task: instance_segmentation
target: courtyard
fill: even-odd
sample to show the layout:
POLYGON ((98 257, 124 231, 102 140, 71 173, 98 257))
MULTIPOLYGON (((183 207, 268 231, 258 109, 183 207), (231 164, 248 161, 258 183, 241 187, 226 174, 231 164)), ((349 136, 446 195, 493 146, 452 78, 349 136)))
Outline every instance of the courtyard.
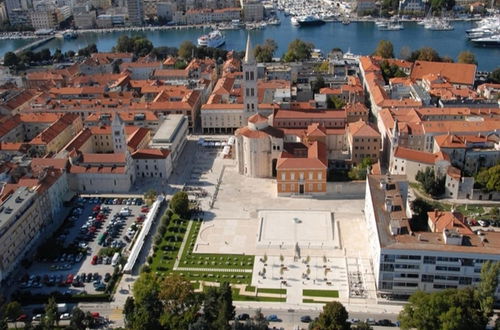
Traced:
POLYGON ((192 280, 208 285, 212 282, 228 281, 236 285, 240 285, 237 299, 244 300, 260 296, 293 304, 312 303, 322 303, 336 299, 375 299, 375 287, 370 262, 363 213, 364 201, 361 194, 355 198, 350 195, 343 198, 336 187, 328 187, 332 194, 314 198, 306 197, 298 198, 280 197, 276 196, 274 180, 249 178, 238 174, 234 160, 223 158, 218 150, 197 147, 191 177, 184 189, 189 193, 190 197, 202 211, 199 216, 202 221, 193 221, 185 228, 186 234, 170 256, 171 270, 182 274, 192 280))

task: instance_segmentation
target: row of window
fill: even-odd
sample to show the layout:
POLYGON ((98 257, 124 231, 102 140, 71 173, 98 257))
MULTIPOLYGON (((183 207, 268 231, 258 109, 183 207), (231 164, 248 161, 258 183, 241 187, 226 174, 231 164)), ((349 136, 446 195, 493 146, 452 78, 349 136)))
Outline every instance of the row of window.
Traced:
MULTIPOLYGON (((308 179, 310 180, 314 180, 314 172, 309 172, 308 175, 308 179)), ((304 180, 304 172, 299 172, 298 175, 299 180, 304 180)), ((293 172, 289 172, 290 180, 295 180, 295 173, 293 172)), ((282 172, 281 175, 281 180, 285 181, 286 179, 286 172, 282 172)), ((322 172, 317 172, 317 178, 318 180, 322 180, 322 172)), ((279 151, 279 146, 278 149, 279 151)))
MULTIPOLYGON (((378 138, 368 138, 367 137, 366 142, 378 142, 378 138)), ((354 142, 365 142, 364 140, 366 139, 362 138, 354 138, 354 142)))
POLYGON ((306 185, 297 185, 297 190, 295 184, 292 183, 290 184, 281 183, 281 191, 284 192, 290 191, 291 192, 295 192, 299 191, 301 193, 312 192, 319 191, 323 191, 323 185, 322 183, 318 183, 316 184, 310 183, 306 186, 306 185), (309 189, 305 190, 306 187, 309 189), (290 189, 287 188, 289 187, 290 189), (315 189, 316 186, 316 191, 315 189))

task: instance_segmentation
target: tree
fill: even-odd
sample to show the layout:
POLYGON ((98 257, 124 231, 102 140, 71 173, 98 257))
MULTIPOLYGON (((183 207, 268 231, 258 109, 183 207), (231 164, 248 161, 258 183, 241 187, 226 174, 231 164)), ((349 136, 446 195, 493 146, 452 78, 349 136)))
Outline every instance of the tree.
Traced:
POLYGON ((54 297, 50 297, 48 300, 47 304, 45 306, 45 320, 46 324, 49 329, 53 328, 55 324, 58 324, 58 319, 57 312, 58 310, 56 301, 54 297))
POLYGON ((295 40, 289 43, 287 52, 284 54, 283 59, 286 62, 292 62, 301 61, 305 60, 310 59, 312 50, 315 46, 311 43, 305 42, 299 39, 295 39, 295 40))
POLYGON ((167 329, 187 329, 190 324, 194 323, 197 314, 200 308, 200 302, 198 297, 194 292, 191 283, 179 275, 175 274, 165 278, 160 284, 160 289, 159 296, 163 306, 163 314, 161 315, 160 324, 167 329))
POLYGON ((144 56, 150 53, 153 48, 153 45, 150 40, 142 36, 136 36, 130 37, 126 35, 123 35, 118 38, 117 43, 113 49, 113 51, 118 52, 130 52, 135 54, 138 56, 144 56))
POLYGON ((351 329, 360 330, 371 330, 373 329, 368 323, 364 322, 360 322, 353 326, 351 326, 351 329))
POLYGON ((319 93, 320 89, 325 87, 326 85, 324 78, 322 76, 318 76, 315 80, 311 82, 311 88, 314 94, 315 93, 319 93))
POLYGON ((188 216, 189 208, 189 200, 188 196, 186 192, 180 191, 182 192, 176 192, 170 201, 170 207, 174 212, 175 213, 184 218, 188 216))
POLYGON ((178 52, 178 56, 183 59, 188 60, 192 59, 194 51, 196 48, 196 47, 192 42, 185 40, 187 41, 182 42, 179 48, 178 52))
POLYGON ((404 46, 400 49, 399 58, 406 60, 409 60, 411 56, 411 50, 408 46, 404 46))
POLYGON ((388 61, 384 60, 380 65, 382 72, 383 77, 386 83, 388 83, 390 79, 394 78, 395 77, 407 77, 406 73, 402 70, 396 65, 390 65, 388 61))
POLYGON ((12 301, 3 306, 2 311, 3 316, 8 318, 10 320, 16 320, 22 313, 22 307, 20 303, 16 301, 12 301))
POLYGON ((80 308, 76 307, 75 306, 72 311, 70 323, 71 326, 79 330, 84 330, 85 328, 84 319, 85 321, 85 314, 80 308))
POLYGON ((494 262, 488 261, 483 264, 480 276, 481 280, 477 288, 477 293, 479 301, 480 306, 483 313, 484 317, 490 317, 493 312, 493 308, 495 300, 495 291, 498 285, 498 277, 500 273, 500 262, 494 262))
POLYGON ((435 197, 439 196, 444 193, 445 177, 438 177, 436 176, 433 168, 428 167, 423 171, 419 170, 416 175, 416 180, 421 183, 423 188, 426 193, 431 195, 431 196, 435 197))
POLYGON ((58 62, 62 61, 64 57, 60 49, 56 49, 52 57, 54 61, 58 62))
POLYGON ((261 63, 264 62, 271 62, 275 52, 276 51, 278 47, 276 42, 272 39, 266 39, 263 45, 257 45, 254 50, 254 54, 257 62, 261 63))
POLYGON ((372 164, 372 160, 370 158, 366 157, 361 162, 361 163, 353 167, 348 173, 348 177, 352 180, 364 180, 366 179, 367 171, 368 167, 372 164))
POLYGON ((120 65, 121 65, 123 61, 120 59, 116 59, 118 60, 113 61, 112 67, 112 71, 115 75, 116 74, 120 73, 120 65))
POLYGON ((392 42, 391 42, 387 40, 380 40, 375 51, 373 55, 375 56, 379 56, 383 58, 394 58, 394 51, 392 42))
POLYGON ((474 289, 468 288, 459 290, 455 289, 450 289, 433 293, 427 293, 418 291, 411 296, 408 303, 399 314, 399 319, 402 329, 408 329, 415 328, 420 330, 451 329, 468 329, 475 330, 484 329, 488 319, 482 313, 474 289))
POLYGON ((312 323, 310 328, 316 330, 342 330, 351 328, 347 321, 348 317, 348 313, 344 306, 340 303, 335 301, 334 302, 330 302, 324 305, 323 310, 315 321, 312 323))
POLYGON ((4 65, 8 67, 15 66, 17 66, 19 62, 19 60, 17 56, 14 52, 6 52, 4 56, 4 65))
MULTIPOLYGON (((135 307, 133 315, 127 317, 130 322, 129 328, 134 329, 146 329, 151 330, 160 328, 160 318, 162 314, 162 303, 159 297, 160 291, 160 281, 156 275, 147 272, 141 274, 134 284, 133 289, 134 303, 135 307)), ((130 312, 130 300, 127 307, 127 312, 130 312)))
POLYGON ((500 191, 500 164, 495 166, 488 168, 481 169, 475 178, 475 183, 481 188, 487 191, 500 191))
POLYGON ((346 104, 342 99, 334 95, 327 97, 327 108, 332 109, 336 109, 336 110, 344 108, 344 107, 346 104))
POLYGON ((424 47, 420 49, 413 52, 412 53, 409 60, 412 61, 420 60, 421 61, 431 61, 438 62, 442 61, 437 51, 430 47, 424 47))
POLYGON ((123 310, 124 318, 126 327, 127 326, 131 324, 132 324, 135 312, 135 301, 133 297, 129 296, 128 296, 125 302, 123 310))
POLYGON ((494 83, 500 83, 500 67, 492 71, 488 76, 488 81, 494 83))
POLYGON ((468 51, 462 51, 458 56, 458 63, 474 64, 478 64, 477 63, 475 56, 472 52, 468 51))

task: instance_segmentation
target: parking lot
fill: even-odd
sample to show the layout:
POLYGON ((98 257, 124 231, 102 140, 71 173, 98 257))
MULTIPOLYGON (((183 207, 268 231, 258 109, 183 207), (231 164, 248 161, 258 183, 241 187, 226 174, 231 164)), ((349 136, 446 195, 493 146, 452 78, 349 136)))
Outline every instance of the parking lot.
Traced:
POLYGON ((141 198, 87 198, 79 197, 74 200, 71 213, 57 232, 39 251, 37 258, 19 280, 19 288, 35 294, 40 293, 47 294, 56 291, 69 295, 78 294, 92 294, 104 292, 110 283, 115 267, 121 264, 121 251, 128 248, 140 229, 143 220, 149 209, 141 198))

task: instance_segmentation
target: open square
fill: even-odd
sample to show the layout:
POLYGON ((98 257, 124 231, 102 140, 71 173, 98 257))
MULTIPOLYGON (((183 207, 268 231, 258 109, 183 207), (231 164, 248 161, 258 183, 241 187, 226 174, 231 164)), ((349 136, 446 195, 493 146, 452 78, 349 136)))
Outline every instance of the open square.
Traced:
POLYGON ((307 247, 309 249, 337 248, 338 239, 333 238, 337 232, 334 228, 335 227, 333 214, 329 211, 279 210, 259 210, 258 215, 259 227, 257 241, 256 243, 258 248, 267 248, 298 249, 307 247))

